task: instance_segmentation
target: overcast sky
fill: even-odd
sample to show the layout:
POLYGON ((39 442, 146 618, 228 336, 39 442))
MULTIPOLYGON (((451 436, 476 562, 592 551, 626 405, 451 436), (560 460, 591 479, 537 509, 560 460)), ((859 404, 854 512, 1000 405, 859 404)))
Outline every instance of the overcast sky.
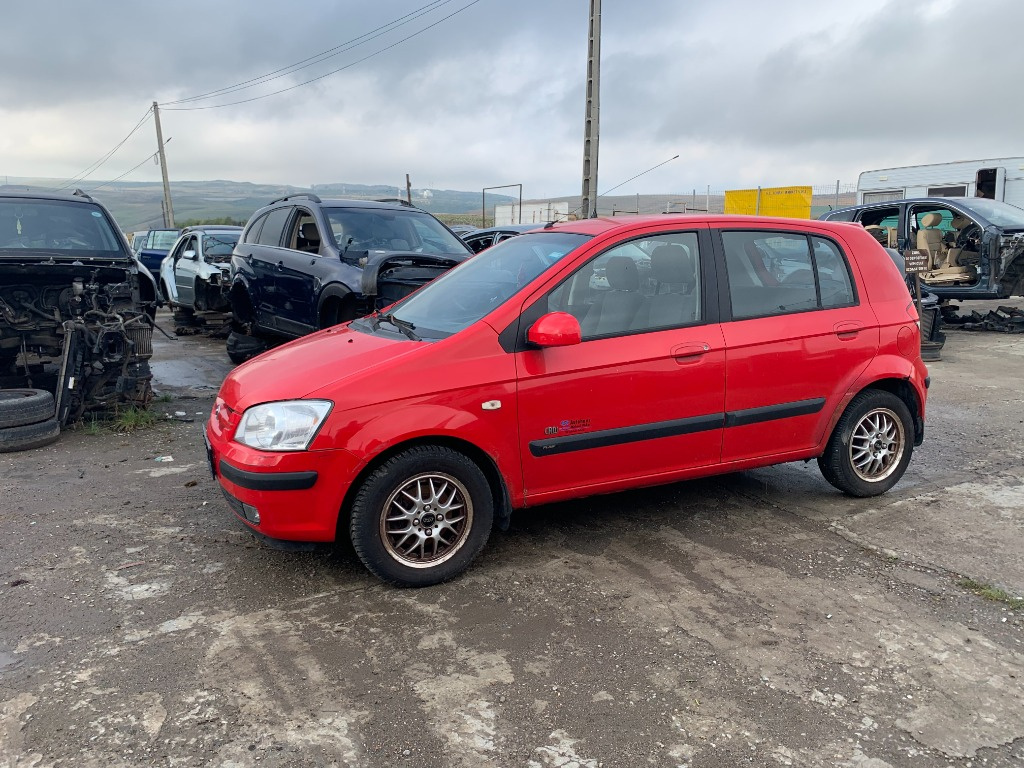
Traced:
MULTIPOLYGON (((292 0, 177 0, 173 2, 48 0, 44 3, 5 3, 0 65, 0 183, 5 177, 75 178, 117 146, 158 100, 171 181, 223 179, 304 186, 332 182, 402 184, 408 172, 415 188, 471 189, 522 182, 526 198, 580 194, 589 0, 292 0), (178 102, 271 74, 340 45, 337 54, 262 84, 196 101, 178 102)), ((600 193, 677 154, 681 157, 616 190, 628 194, 796 184, 855 183, 861 170, 928 162, 1023 155, 1024 2, 1015 0, 603 0, 599 184, 600 193)), ((103 165, 76 185, 88 189, 130 171, 123 180, 159 181, 154 123, 150 117, 103 165)))

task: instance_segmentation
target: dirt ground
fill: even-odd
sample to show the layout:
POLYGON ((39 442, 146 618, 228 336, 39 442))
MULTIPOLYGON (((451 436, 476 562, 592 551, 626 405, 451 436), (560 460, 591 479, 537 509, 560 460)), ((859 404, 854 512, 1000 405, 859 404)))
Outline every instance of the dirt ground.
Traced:
POLYGON ((229 368, 222 342, 198 337, 158 341, 154 367, 161 393, 159 425, 127 436, 93 428, 67 432, 50 448, 0 456, 0 766, 564 766, 838 766, 848 768, 1024 765, 1024 610, 970 591, 988 584, 991 598, 1024 595, 1024 405, 1024 336, 951 331, 941 361, 933 363, 927 434, 903 481, 882 498, 846 499, 824 482, 811 462, 517 512, 507 533, 496 532, 471 571, 449 584, 407 591, 380 584, 347 552, 283 552, 261 546, 231 515, 205 465, 200 429, 220 379, 229 368))

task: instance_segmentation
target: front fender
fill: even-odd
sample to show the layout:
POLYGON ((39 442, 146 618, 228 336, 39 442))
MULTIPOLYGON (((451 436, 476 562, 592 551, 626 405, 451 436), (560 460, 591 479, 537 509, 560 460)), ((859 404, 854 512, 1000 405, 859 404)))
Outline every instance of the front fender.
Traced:
POLYGON ((482 410, 478 413, 436 402, 425 402, 410 404, 388 403, 386 407, 370 406, 376 413, 370 414, 363 409, 341 413, 334 418, 335 426, 328 424, 314 442, 312 449, 344 449, 356 456, 361 463, 360 470, 379 457, 396 452, 405 444, 432 442, 467 444, 477 451, 490 457, 499 471, 514 506, 521 506, 523 497, 522 478, 518 454, 514 384, 509 382, 504 393, 497 398, 504 406, 498 410, 482 410))

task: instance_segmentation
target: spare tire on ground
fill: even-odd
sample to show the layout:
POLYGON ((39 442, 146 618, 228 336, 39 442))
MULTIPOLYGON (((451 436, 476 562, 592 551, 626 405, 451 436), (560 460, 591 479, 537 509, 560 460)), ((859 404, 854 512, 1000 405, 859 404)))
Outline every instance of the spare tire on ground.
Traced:
POLYGON ((0 453, 26 450, 46 446, 56 441, 60 434, 60 426, 54 417, 38 423, 0 429, 0 453))
POLYGON ((55 405, 53 396, 49 391, 36 389, 15 389, 0 389, 0 429, 4 429, 39 423, 53 418, 55 414, 55 405))

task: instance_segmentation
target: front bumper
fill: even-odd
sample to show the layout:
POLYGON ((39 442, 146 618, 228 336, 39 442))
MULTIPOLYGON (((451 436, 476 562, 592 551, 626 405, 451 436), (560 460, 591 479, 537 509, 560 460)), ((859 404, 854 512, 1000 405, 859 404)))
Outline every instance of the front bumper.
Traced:
POLYGON ((236 443, 209 422, 203 431, 211 470, 226 496, 230 508, 246 525, 266 537, 285 541, 328 542, 335 540, 339 515, 345 495, 362 466, 355 456, 344 450, 285 452, 264 452, 236 443))

